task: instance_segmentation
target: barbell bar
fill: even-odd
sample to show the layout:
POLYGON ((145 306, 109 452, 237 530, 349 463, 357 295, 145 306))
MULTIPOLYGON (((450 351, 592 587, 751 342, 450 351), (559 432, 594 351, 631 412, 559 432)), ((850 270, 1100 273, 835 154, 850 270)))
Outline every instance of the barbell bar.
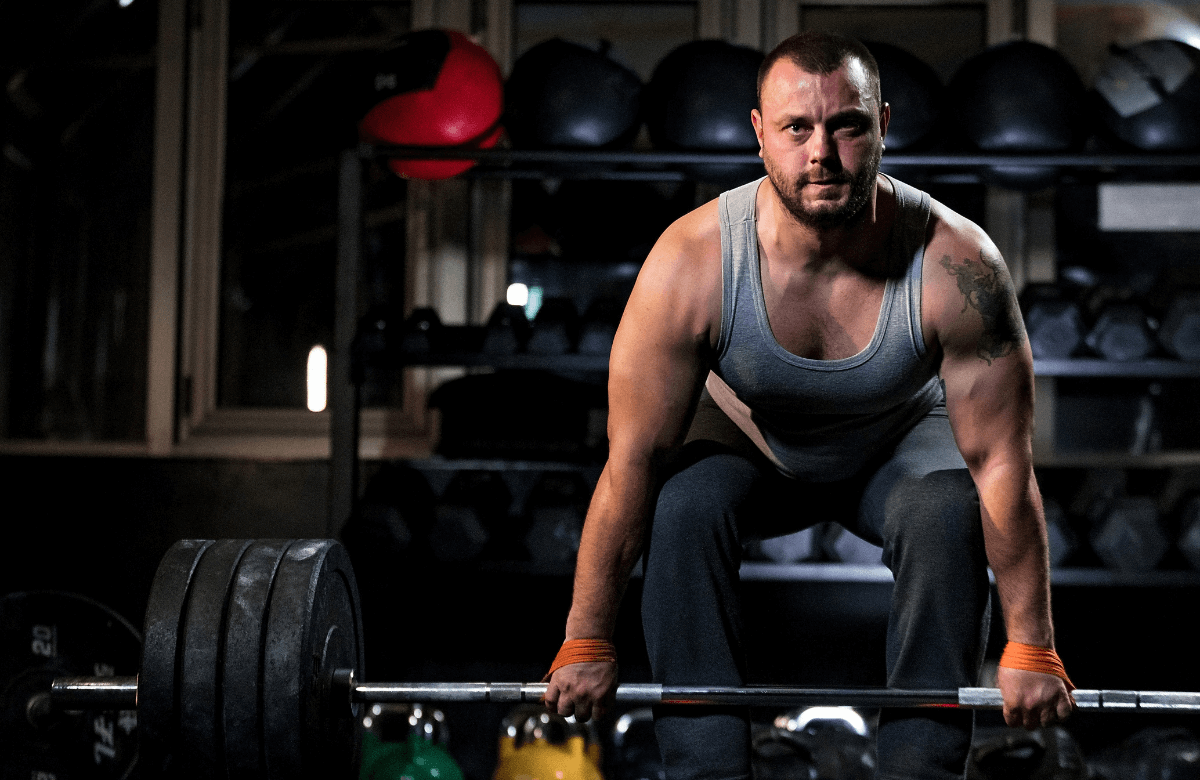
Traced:
MULTIPOLYGON (((792 707, 809 705, 904 708, 945 707, 962 709, 1001 710, 1004 702, 998 688, 980 687, 934 690, 874 688, 814 688, 779 686, 732 687, 718 686, 676 686, 656 684, 631 683, 618 685, 614 699, 621 705, 732 705, 792 707)), ((546 683, 495 682, 384 682, 343 684, 348 694, 347 703, 426 703, 471 702, 515 703, 541 702, 548 687, 546 683)), ((67 677, 53 680, 50 698, 59 709, 135 709, 138 678, 67 677)), ((1200 712, 1200 692, 1079 689, 1072 692, 1079 710, 1132 712, 1200 712)), ((333 679, 353 680, 353 670, 334 670, 333 679)))
MULTIPOLYGON (((362 620, 356 581, 347 551, 335 540, 225 540, 182 540, 171 547, 158 567, 147 602, 140 672, 134 677, 59 677, 28 701, 27 713, 31 724, 61 711, 137 710, 140 761, 147 776, 186 777, 190 780, 325 780, 356 777, 364 705, 369 703, 536 702, 544 698, 546 684, 510 682, 386 683, 365 680, 362 620)), ((928 690, 680 686, 624 683, 616 690, 617 703, 635 705, 669 704, 772 706, 837 705, 865 707, 939 707, 1001 709, 1000 691, 988 688, 928 690)), ((1149 691, 1075 690, 1078 708, 1103 712, 1200 712, 1200 693, 1149 691)))

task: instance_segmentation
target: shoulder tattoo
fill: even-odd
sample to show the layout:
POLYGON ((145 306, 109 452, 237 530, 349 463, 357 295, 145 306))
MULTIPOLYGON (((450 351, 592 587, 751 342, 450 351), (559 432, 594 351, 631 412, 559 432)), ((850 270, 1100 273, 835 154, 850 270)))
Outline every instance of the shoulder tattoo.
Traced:
POLYGON ((999 259, 986 256, 981 251, 978 263, 965 258, 958 264, 949 256, 943 256, 940 262, 950 275, 956 277, 957 285, 964 298, 962 314, 970 308, 976 310, 982 319, 983 329, 976 347, 976 355, 990 365, 992 360, 1013 353, 1023 342, 1025 337, 1022 318, 1016 301, 1015 292, 1009 276, 1004 272, 999 259))

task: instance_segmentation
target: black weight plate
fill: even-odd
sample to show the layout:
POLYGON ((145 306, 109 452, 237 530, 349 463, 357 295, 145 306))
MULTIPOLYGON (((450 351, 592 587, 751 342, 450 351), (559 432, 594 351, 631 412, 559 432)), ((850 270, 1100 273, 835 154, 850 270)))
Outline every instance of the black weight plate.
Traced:
POLYGON ((182 661, 179 679, 180 705, 180 757, 187 776, 197 778, 216 778, 224 775, 224 741, 222 731, 224 689, 220 685, 225 616, 227 602, 238 564, 251 541, 243 539, 217 540, 202 557, 192 579, 180 641, 182 648, 182 661))
POLYGON ((265 774, 260 729, 261 697, 261 680, 266 617, 271 588, 279 563, 289 544, 286 540, 261 540, 247 548, 238 566, 227 606, 222 674, 225 762, 230 780, 261 778, 265 774))
POLYGON ((158 566, 148 599, 144 625, 145 638, 138 687, 138 705, 141 761, 148 777, 160 776, 169 764, 178 741, 179 712, 178 705, 178 680, 181 658, 180 639, 188 594, 195 569, 204 553, 213 543, 209 540, 180 540, 169 549, 158 566))
POLYGON ((0 599, 0 779, 21 780, 95 778, 99 780, 120 780, 129 776, 138 760, 137 714, 134 710, 56 713, 31 721, 28 711, 30 698, 39 693, 48 693, 52 679, 62 676, 135 676, 141 653, 141 637, 134 626, 111 609, 82 595, 53 591, 15 592, 0 599))
POLYGON ((330 540, 303 540, 291 544, 277 572, 268 611, 263 686, 263 735, 268 778, 280 780, 327 780, 331 778, 356 778, 361 738, 358 707, 328 695, 327 676, 336 668, 353 668, 361 680, 364 662, 361 615, 356 583, 348 554, 338 542, 330 540))

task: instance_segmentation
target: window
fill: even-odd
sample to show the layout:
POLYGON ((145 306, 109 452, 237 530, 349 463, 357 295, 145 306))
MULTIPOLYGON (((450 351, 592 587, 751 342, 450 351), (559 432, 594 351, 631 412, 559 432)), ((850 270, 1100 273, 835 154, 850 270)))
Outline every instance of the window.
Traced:
POLYGON ((24 3, 0 5, 0 49, 6 54, 0 69, 6 88, 0 112, 0 384, 0 439, 68 443, 131 443, 143 441, 146 433, 151 239, 158 4, 147 1, 124 3, 24 3))

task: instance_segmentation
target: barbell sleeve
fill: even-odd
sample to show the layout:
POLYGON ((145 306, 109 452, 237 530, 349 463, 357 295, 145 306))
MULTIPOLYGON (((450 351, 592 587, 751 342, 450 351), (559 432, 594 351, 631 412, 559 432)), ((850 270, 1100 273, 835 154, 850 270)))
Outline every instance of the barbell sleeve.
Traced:
POLYGON ((134 710, 137 705, 138 677, 134 676, 126 677, 67 677, 54 679, 51 684, 50 701, 55 708, 63 710, 134 710))

